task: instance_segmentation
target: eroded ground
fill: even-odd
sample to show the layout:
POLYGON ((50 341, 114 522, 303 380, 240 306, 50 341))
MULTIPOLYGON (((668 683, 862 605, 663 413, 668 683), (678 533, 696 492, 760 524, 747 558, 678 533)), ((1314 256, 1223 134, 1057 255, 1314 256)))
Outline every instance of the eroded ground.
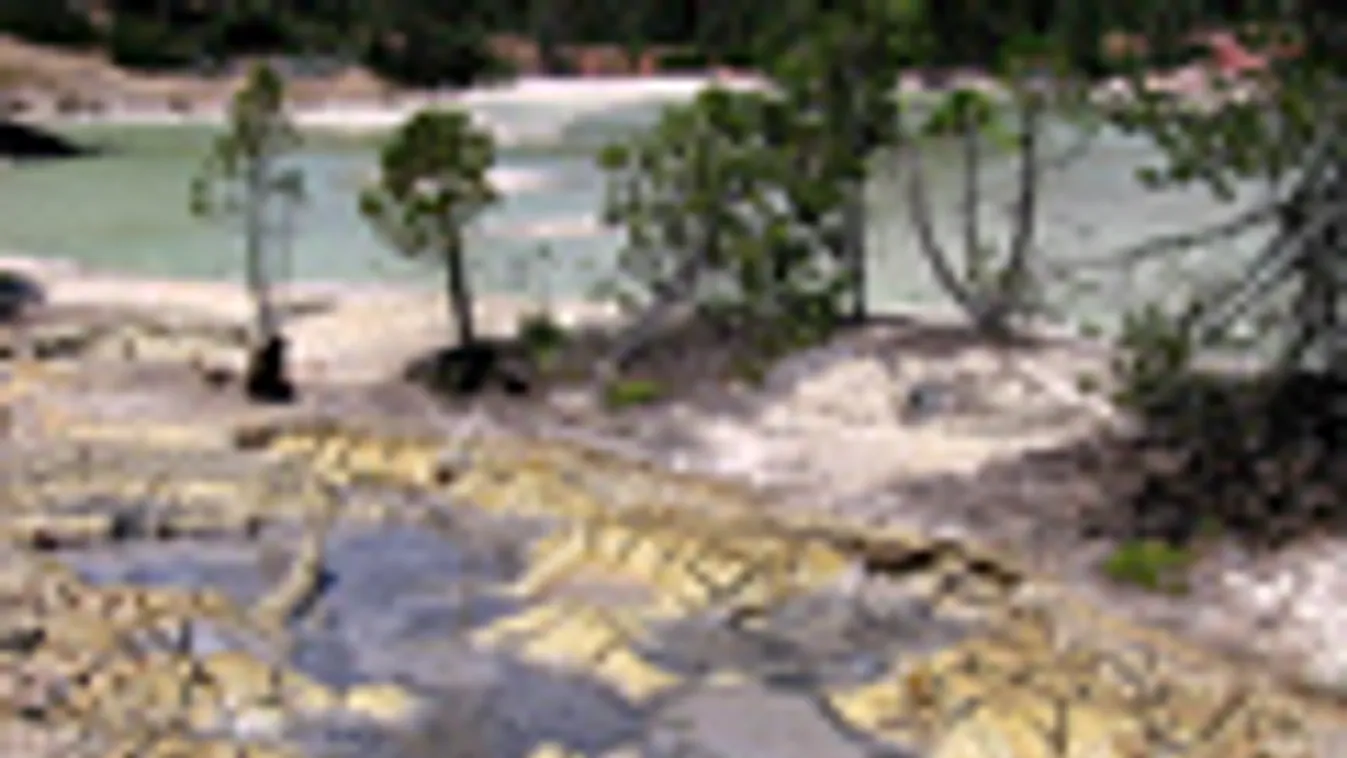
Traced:
POLYGON ((1123 623, 1002 555, 959 541, 775 515, 751 491, 566 444, 455 423, 411 432, 350 412, 241 415, 189 397, 174 413, 156 413, 142 392, 99 394, 86 372, 42 375, 57 403, 41 403, 12 384, 8 399, 11 440, 4 444, 0 651, 1 755, 64 756, 763 756, 1333 756, 1342 752, 1336 712, 1170 637, 1123 623))

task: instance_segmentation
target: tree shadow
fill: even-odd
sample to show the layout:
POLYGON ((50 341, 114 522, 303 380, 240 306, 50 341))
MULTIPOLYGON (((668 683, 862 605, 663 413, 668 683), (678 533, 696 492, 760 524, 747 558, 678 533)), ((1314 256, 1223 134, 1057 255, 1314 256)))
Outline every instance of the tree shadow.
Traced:
MULTIPOLYGON (((738 315, 700 314, 667 322, 629 351, 623 350, 628 324, 590 325, 569 329, 549 325, 541 335, 526 324, 514 337, 484 341, 473 348, 447 348, 414 359, 405 367, 403 378, 445 400, 460 403, 485 396, 498 401, 504 396, 523 408, 558 391, 580 390, 592 393, 610 413, 639 422, 643 410, 686 402, 715 413, 748 416, 851 357, 872 357, 889 367, 907 360, 932 362, 957 356, 974 347, 988 347, 987 340, 965 325, 933 323, 927 317, 898 315, 874 318, 861 325, 836 324, 807 335, 790 334, 783 320, 738 315), (626 402, 606 394, 604 382, 648 384, 639 401, 626 402), (609 364, 611 357, 625 352, 622 362, 609 364), (611 364, 611 376, 599 371, 611 364)), ((1003 346, 1021 355, 1068 346, 1065 339, 1027 338, 1003 346)))
POLYGON ((1317 536, 1347 534, 1347 380, 1302 371, 1281 376, 1197 373, 1176 384, 1164 397, 1140 409, 1133 429, 1107 430, 1049 449, 1042 449, 984 466, 971 476, 945 475, 903 480, 884 488, 883 495, 893 499, 895 509, 927 512, 974 524, 997 539, 1039 555, 1077 549, 1086 543, 1149 540, 1188 547, 1224 537, 1255 553, 1265 554, 1317 536))
POLYGON ((1110 440, 1101 469, 1112 472, 1120 497, 1118 506, 1100 514, 1090 527, 1100 533, 1186 544, 1208 533, 1230 534, 1252 548, 1274 550, 1311 535, 1327 532, 1342 533, 1347 521, 1347 378, 1300 371, 1282 374, 1243 375, 1196 373, 1141 408, 1140 432, 1129 438, 1110 440))

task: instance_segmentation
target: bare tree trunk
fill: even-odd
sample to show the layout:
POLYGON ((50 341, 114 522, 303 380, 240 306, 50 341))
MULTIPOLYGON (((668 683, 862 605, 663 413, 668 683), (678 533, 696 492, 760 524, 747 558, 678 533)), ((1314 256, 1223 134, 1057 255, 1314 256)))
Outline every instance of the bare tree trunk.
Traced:
POLYGON ((255 305, 255 340, 263 344, 277 336, 279 331, 276 314, 271 298, 270 283, 266 265, 264 205, 267 191, 267 174, 265 162, 260 160, 250 165, 248 172, 245 205, 245 272, 247 287, 255 305))
POLYGON ((849 181, 842 210, 843 216, 843 257, 846 264, 852 290, 851 319, 862 323, 868 316, 867 298, 868 276, 866 241, 867 226, 866 181, 861 178, 849 181))
POLYGON ((963 113, 961 121, 961 134, 964 151, 964 188, 962 208, 965 255, 965 280, 975 286, 987 275, 987 263, 982 237, 980 221, 981 200, 980 193, 981 163, 981 139, 975 114, 963 113))
POLYGON ((453 238, 450 249, 446 251, 446 290, 450 317, 458 334, 458 343, 460 348, 472 347, 476 342, 476 333, 471 294, 463 259, 463 247, 460 239, 453 238))
POLYGON ((267 269, 266 230, 264 212, 270 186, 269 164, 265 156, 249 164, 246 176, 247 186, 245 204, 245 262, 247 285, 256 307, 256 333, 249 353, 244 390, 250 399, 267 402, 290 402, 294 397, 295 392, 287 367, 287 345, 280 332, 279 321, 271 297, 270 278, 267 269))

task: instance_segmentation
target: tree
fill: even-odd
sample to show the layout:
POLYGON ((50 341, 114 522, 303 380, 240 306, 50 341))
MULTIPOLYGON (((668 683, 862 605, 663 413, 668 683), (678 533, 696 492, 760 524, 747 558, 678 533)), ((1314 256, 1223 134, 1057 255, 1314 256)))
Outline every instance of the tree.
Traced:
POLYGON ((991 94, 966 86, 955 87, 924 114, 905 107, 902 117, 907 175, 906 204, 918 236, 918 247, 943 291, 952 299, 982 335, 1003 341, 1016 336, 1032 317, 1052 309, 1045 299, 1037 246, 1041 186, 1050 171, 1084 157, 1104 122, 1088 102, 1088 82, 1069 67, 1056 42, 1025 28, 1018 39, 1003 36, 999 62, 993 69, 1004 92, 991 94), (957 264, 935 229, 930 188, 927 182, 922 153, 931 140, 952 140, 957 144, 963 166, 959 212, 962 222, 962 265, 957 264), (983 170, 989 159, 1010 159, 1015 165, 1013 188, 1008 205, 1009 230, 1005 244, 997 246, 987 239, 983 221, 989 205, 1000 205, 1004 198, 989 197, 983 170), (1050 156, 1042 145, 1049 117, 1059 124, 1074 122, 1081 127, 1078 141, 1050 156))
POLYGON ((845 193, 843 229, 832 251, 847 272, 852 318, 862 321, 867 315, 866 291, 868 287, 865 188, 876 153, 895 144, 899 135, 896 93, 901 72, 921 55, 920 19, 914 5, 896 0, 849 0, 824 6, 802 0, 788 4, 777 23, 762 38, 764 68, 802 119, 818 123, 835 138, 817 148, 823 150, 827 179, 838 178, 845 193))
POLYGON ((290 216, 304 197, 301 174, 285 161, 300 144, 300 136, 284 112, 285 94, 282 80, 270 66, 260 65, 253 69, 245 85, 234 95, 229 112, 228 129, 215 142, 198 176, 192 182, 191 204, 194 214, 205 216, 225 215, 243 218, 246 286, 255 303, 255 340, 249 355, 247 391, 254 399, 285 400, 294 394, 285 364, 285 342, 271 294, 271 278, 268 266, 275 251, 271 244, 286 242, 281 237, 288 233, 290 216))
POLYGON ((471 223, 499 199, 488 175, 496 157, 491 135, 473 124, 469 113, 452 111, 420 111, 404 124, 381 152, 379 181, 361 193, 359 209, 378 234, 401 254, 415 259, 430 257, 445 269, 449 315, 455 327, 460 348, 469 349, 478 343, 473 316, 472 292, 465 262, 465 234, 471 223))
POLYGON ((1183 267, 1183 275, 1163 277, 1167 288, 1123 317, 1116 365, 1123 401, 1140 423, 1124 449, 1123 466, 1139 470, 1112 516, 1128 535, 1183 543, 1214 527, 1263 549, 1342 524, 1346 485, 1342 438, 1347 381, 1347 182, 1347 113, 1342 106, 1347 18, 1334 6, 1299 1, 1251 3, 1218 14, 1202 3, 1175 4, 1153 12, 1140 24, 1146 47, 1123 63, 1127 87, 1106 105, 1113 121, 1126 130, 1152 139, 1162 158, 1139 172, 1143 183, 1151 188, 1206 187, 1218 199, 1241 202, 1220 223, 1146 240, 1056 270, 1066 282, 1115 285, 1148 266, 1183 267), (1187 62, 1205 85, 1195 91, 1175 92, 1156 86, 1158 72, 1187 62), (1230 371, 1202 360, 1219 350, 1253 371, 1230 371), (1193 252, 1220 249, 1222 266, 1190 265, 1193 252), (1230 54, 1236 39, 1256 54, 1230 54), (1213 33, 1210 20, 1224 16, 1228 26, 1213 33), (1213 66, 1218 58, 1253 65, 1213 66), (1239 239, 1251 243, 1245 251, 1231 245, 1239 239))
POLYGON ((1208 188, 1219 200, 1234 201, 1237 188, 1264 187, 1264 199, 1233 211, 1228 219, 1208 227, 1148 240, 1086 260, 1057 273, 1072 279, 1092 281, 1116 272, 1131 274, 1138 266, 1174 260, 1193 251, 1245 237, 1270 236, 1250 260, 1231 270, 1190 282, 1192 289, 1177 293, 1180 305, 1165 324, 1193 343, 1194 352, 1217 347, 1264 350, 1283 369, 1300 370, 1311 366, 1347 375, 1347 286, 1342 240, 1347 227, 1341 199, 1347 197, 1347 144, 1340 135, 1347 116, 1340 104, 1344 78, 1337 38, 1345 29, 1341 14, 1306 3, 1250 4, 1244 10, 1247 23, 1240 36, 1252 49, 1266 51, 1262 64, 1221 74, 1209 69, 1211 93, 1186 95, 1159 90, 1152 82, 1152 59, 1180 60, 1177 50, 1193 50, 1192 36, 1207 19, 1200 8, 1180 8, 1153 19, 1148 52, 1128 62, 1126 99, 1112 104, 1111 119, 1125 130, 1152 138, 1164 160, 1141 171, 1140 180, 1155 190, 1194 184, 1208 188))
POLYGON ((805 305, 822 307, 807 315, 832 316, 841 287, 834 260, 826 252, 837 233, 841 196, 834 182, 822 182, 817 159, 829 139, 819 125, 797 120, 788 102, 774 95, 709 89, 688 104, 668 107, 651 131, 608 146, 599 159, 607 179, 604 220, 625 233, 618 259, 618 275, 609 288, 621 302, 642 313, 612 358, 618 364, 677 313, 745 317, 774 322, 780 330, 805 325, 805 305))

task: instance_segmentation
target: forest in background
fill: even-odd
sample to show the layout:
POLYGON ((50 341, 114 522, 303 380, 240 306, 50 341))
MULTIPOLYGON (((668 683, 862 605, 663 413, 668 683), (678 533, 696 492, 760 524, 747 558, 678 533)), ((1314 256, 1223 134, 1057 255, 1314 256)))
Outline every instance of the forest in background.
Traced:
MULTIPOLYGON (((23 0, 0 2, 0 30, 32 42, 87 49, 101 48, 117 63, 132 69, 213 71, 236 55, 279 54, 335 63, 362 63, 388 80, 411 86, 467 86, 479 80, 511 76, 516 63, 505 59, 493 42, 507 37, 537 46, 537 73, 568 74, 574 66, 564 49, 580 45, 602 45, 622 51, 634 62, 655 50, 655 68, 665 71, 704 69, 714 65, 756 68, 761 61, 761 43, 788 15, 780 0, 754 0, 674 2, 647 0, 480 0, 446 3, 429 0, 23 0)), ((990 65, 1010 38, 1050 30, 1065 40, 1076 68, 1097 75, 1112 73, 1103 41, 1109 34, 1154 31, 1157 19, 1181 16, 1186 29, 1197 23, 1219 27, 1257 19, 1259 3, 1197 1, 1179 5, 1154 0, 1104 0, 1094 3, 1047 0, 993 3, 982 0, 865 0, 890 5, 925 28, 931 44, 912 50, 910 64, 933 68, 990 65)), ((787 0, 793 11, 826 10, 818 0, 787 0)))

